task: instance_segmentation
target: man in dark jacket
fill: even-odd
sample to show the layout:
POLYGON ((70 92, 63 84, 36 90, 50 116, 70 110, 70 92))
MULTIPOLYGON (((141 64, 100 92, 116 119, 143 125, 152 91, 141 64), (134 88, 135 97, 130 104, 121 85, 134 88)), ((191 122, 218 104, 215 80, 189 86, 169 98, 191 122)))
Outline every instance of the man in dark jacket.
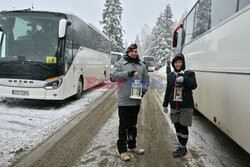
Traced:
POLYGON ((185 70, 185 60, 183 54, 180 53, 175 56, 172 61, 172 65, 174 69, 174 71, 167 75, 167 84, 163 106, 164 112, 167 113, 168 111, 167 107, 169 102, 170 103, 171 111, 170 116, 171 120, 174 125, 176 130, 176 134, 179 141, 180 145, 173 153, 173 157, 176 158, 181 157, 186 155, 187 151, 186 146, 188 139, 188 126, 191 126, 192 122, 193 109, 194 105, 193 99, 192 92, 197 86, 196 81, 195 74, 193 71, 185 70), (174 101, 174 91, 176 87, 181 87, 182 89, 182 101, 174 101))

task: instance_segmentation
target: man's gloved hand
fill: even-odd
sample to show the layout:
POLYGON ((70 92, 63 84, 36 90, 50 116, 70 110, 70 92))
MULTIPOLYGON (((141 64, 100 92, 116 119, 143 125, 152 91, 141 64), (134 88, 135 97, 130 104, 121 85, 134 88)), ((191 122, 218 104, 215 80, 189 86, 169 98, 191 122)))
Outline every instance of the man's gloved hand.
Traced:
POLYGON ((145 96, 146 91, 142 90, 141 98, 142 97, 143 99, 144 94, 145 96))
POLYGON ((111 78, 111 74, 110 76, 110 82, 115 82, 115 79, 111 78))
POLYGON ((184 77, 183 76, 179 76, 176 81, 179 83, 183 83, 184 81, 184 77))
POLYGON ((167 115, 168 112, 168 108, 167 107, 163 107, 164 114, 165 112, 167 115))
POLYGON ((133 77, 135 72, 137 71, 131 71, 129 72, 128 73, 128 77, 133 77))

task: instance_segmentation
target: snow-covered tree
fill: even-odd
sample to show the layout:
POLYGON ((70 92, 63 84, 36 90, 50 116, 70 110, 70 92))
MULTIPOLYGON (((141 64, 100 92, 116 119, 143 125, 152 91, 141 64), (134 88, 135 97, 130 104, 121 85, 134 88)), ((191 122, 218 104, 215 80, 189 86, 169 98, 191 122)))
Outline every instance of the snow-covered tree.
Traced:
POLYGON ((193 38, 194 38, 205 32, 209 29, 210 29, 211 25, 211 2, 207 0, 200 0, 197 6, 196 11, 194 17, 195 17, 194 21, 195 21, 193 29, 193 38))
POLYGON ((151 31, 148 25, 144 24, 144 27, 143 25, 139 38, 140 36, 141 46, 141 56, 150 56, 150 51, 149 53, 152 44, 151 31))
POLYGON ((138 50, 137 48, 138 52, 139 57, 143 56, 142 53, 141 42, 138 35, 136 37, 135 43, 137 44, 138 50))
POLYGON ((103 20, 99 22, 104 25, 103 28, 103 32, 108 36, 111 41, 111 50, 117 52, 124 52, 123 42, 122 38, 123 36, 123 32, 121 24, 122 9, 121 4, 119 0, 106 0, 105 4, 105 8, 103 10, 102 19, 103 20))
POLYGON ((124 45, 125 51, 127 49, 128 45, 128 41, 126 39, 124 45))
POLYGON ((188 12, 189 11, 185 10, 180 18, 178 22, 178 26, 179 24, 183 24, 183 20, 184 20, 188 13, 188 12))
POLYGON ((178 28, 179 22, 179 20, 175 19, 173 23, 172 29, 174 30, 177 26, 178 28))
POLYGON ((160 15, 157 19, 155 27, 153 28, 152 35, 152 45, 150 51, 150 55, 155 57, 156 64, 158 65, 162 65, 168 63, 166 62, 172 58, 175 53, 175 51, 172 47, 172 39, 173 27, 173 23, 172 19, 173 17, 172 10, 169 4, 168 6, 167 4, 166 8, 160 15))

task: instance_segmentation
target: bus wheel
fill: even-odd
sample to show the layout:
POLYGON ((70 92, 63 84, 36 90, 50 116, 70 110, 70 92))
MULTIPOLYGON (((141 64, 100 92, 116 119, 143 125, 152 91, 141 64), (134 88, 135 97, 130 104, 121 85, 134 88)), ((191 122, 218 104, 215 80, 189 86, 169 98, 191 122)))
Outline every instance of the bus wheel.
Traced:
POLYGON ((75 99, 80 99, 82 95, 83 89, 83 83, 81 79, 81 77, 78 82, 77 90, 77 94, 75 95, 75 99))

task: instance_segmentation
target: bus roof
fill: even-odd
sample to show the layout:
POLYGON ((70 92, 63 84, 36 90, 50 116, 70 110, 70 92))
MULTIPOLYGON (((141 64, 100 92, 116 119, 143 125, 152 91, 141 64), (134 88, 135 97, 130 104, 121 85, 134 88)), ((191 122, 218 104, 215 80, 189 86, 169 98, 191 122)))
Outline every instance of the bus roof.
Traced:
POLYGON ((142 59, 147 58, 151 58, 155 59, 155 57, 151 56, 143 56, 142 59))
POLYGON ((75 15, 73 13, 62 11, 55 11, 41 10, 36 10, 28 8, 27 9, 23 9, 13 10, 4 10, 0 11, 0 13, 15 12, 27 12, 27 11, 31 12, 29 11, 33 12, 37 12, 52 13, 58 13, 66 15, 71 15, 69 14, 75 15))
POLYGON ((111 54, 124 55, 124 53, 120 52, 111 52, 111 54))
POLYGON ((87 24, 101 34, 106 38, 109 40, 108 36, 106 35, 96 27, 92 24, 90 23, 87 24))
POLYGON ((87 23, 84 21, 79 17, 73 13, 72 12, 62 11, 56 11, 40 10, 36 10, 28 8, 27 9, 11 10, 6 10, 0 11, 0 13, 15 12, 26 12, 24 11, 32 12, 51 13, 55 13, 62 14, 67 16, 68 15, 72 15, 78 18, 92 28, 108 40, 110 41, 108 37, 103 32, 98 29, 93 25, 89 23, 87 23))
POLYGON ((152 56, 142 56, 145 57, 150 57, 155 58, 152 56))

